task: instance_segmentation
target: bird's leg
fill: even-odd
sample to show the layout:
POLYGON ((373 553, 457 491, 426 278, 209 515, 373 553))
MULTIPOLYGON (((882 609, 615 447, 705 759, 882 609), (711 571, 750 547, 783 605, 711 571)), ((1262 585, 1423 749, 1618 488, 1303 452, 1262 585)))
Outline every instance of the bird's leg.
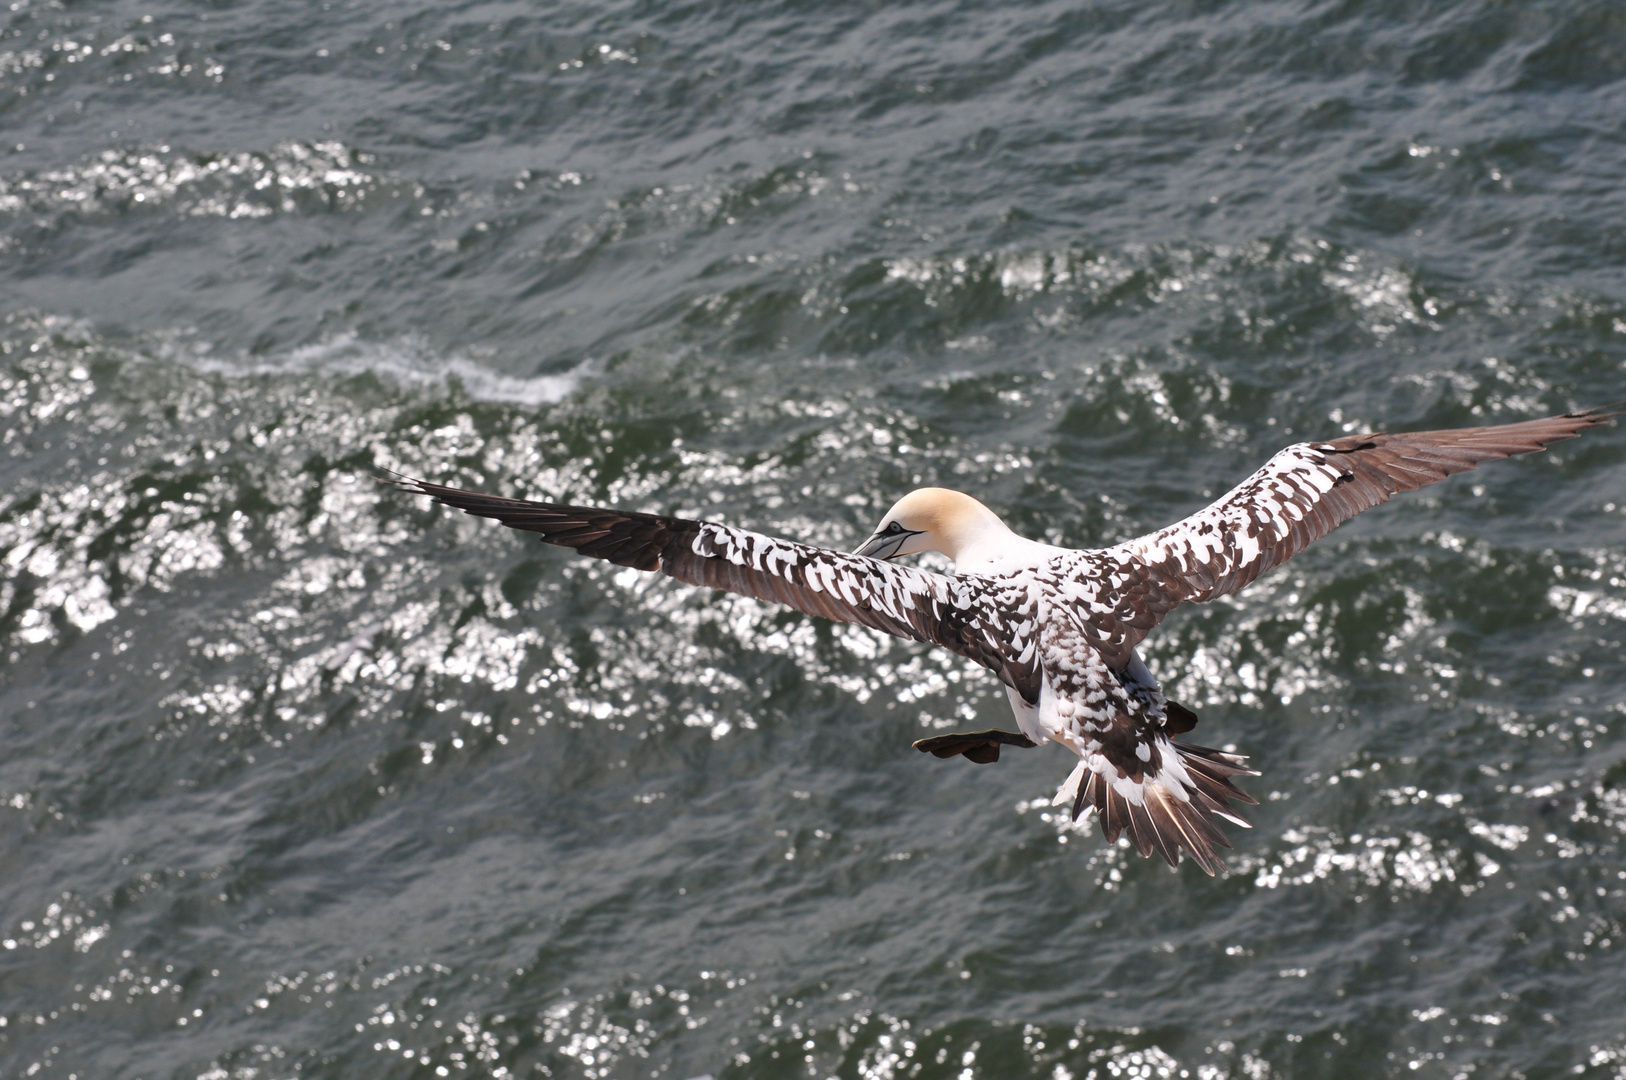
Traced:
POLYGON ((939 758, 947 758, 963 754, 969 760, 978 764, 995 763, 999 758, 1001 745, 1032 747, 1037 745, 1024 734, 994 729, 974 733, 955 733, 918 740, 912 744, 917 750, 930 753, 939 758))

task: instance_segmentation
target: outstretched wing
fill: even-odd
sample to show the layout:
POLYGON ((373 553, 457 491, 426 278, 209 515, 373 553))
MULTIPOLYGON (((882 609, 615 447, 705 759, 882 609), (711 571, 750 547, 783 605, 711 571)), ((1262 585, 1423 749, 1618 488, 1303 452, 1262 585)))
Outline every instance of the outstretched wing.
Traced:
POLYGON ((1489 461, 1537 451, 1623 414, 1596 409, 1506 425, 1399 434, 1380 433, 1296 444, 1281 451, 1252 476, 1205 509, 1169 527, 1090 555, 1107 568, 1109 578, 1122 584, 1098 606, 1126 613, 1121 625, 1098 630, 1130 648, 1170 609, 1182 601, 1206 601, 1242 588, 1360 512, 1388 500, 1393 494, 1426 486, 1489 461))
POLYGON ((1020 583, 979 576, 951 577, 702 521, 601 508, 564 505, 492 496, 403 477, 388 482, 477 516, 492 518, 511 528, 538 533, 541 541, 624 566, 659 572, 689 584, 712 587, 789 606, 805 614, 867 626, 900 637, 940 645, 992 670, 1029 702, 1038 701, 1041 676, 1037 661, 1035 602, 1020 583))

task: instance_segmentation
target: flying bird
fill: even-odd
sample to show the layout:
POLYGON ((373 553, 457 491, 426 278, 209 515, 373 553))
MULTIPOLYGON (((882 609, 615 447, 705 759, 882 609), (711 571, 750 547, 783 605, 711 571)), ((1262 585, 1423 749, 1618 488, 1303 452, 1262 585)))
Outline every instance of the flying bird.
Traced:
POLYGON ((1210 876, 1224 867, 1214 848, 1231 846, 1214 819, 1248 826, 1233 804, 1257 802, 1232 783, 1235 777, 1259 775, 1237 755, 1179 741, 1198 722, 1195 713, 1167 699, 1137 652, 1136 645, 1176 604, 1211 600, 1242 588, 1363 510, 1491 460, 1533 452, 1622 414, 1596 409, 1506 425, 1397 434, 1379 433, 1292 444, 1211 505, 1164 529, 1103 549, 1068 549, 1017 536, 994 512, 967 494, 937 487, 910 491, 889 510, 869 537, 849 554, 706 521, 493 496, 399 476, 386 482, 591 557, 788 606, 806 614, 856 624, 945 648, 993 671, 1005 686, 1019 730, 948 734, 918 741, 915 746, 938 757, 964 756, 976 763, 994 763, 1002 748, 1058 742, 1079 758, 1054 799, 1073 813, 1097 812, 1108 844, 1125 834, 1144 857, 1155 851, 1174 867, 1182 850, 1210 876), (955 571, 945 576, 890 561, 929 551, 949 556, 955 571))

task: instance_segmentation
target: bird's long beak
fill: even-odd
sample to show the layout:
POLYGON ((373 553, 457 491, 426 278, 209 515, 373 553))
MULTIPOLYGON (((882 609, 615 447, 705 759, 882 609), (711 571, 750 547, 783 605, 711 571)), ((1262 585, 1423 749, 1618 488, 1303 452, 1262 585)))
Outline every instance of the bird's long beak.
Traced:
POLYGON ((853 554, 883 560, 887 560, 896 556, 901 548, 908 539, 919 534, 916 532, 903 531, 896 533, 886 534, 876 533, 854 550, 853 554))

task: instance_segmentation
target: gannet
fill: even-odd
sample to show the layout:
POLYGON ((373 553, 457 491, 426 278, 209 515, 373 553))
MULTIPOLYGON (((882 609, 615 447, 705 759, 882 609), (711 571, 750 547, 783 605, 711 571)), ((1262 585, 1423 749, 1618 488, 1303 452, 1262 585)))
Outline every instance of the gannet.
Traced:
POLYGON ((1109 845, 1125 833, 1143 857, 1155 851, 1174 867, 1182 850, 1211 877, 1224 866, 1214 848, 1231 846, 1212 818, 1249 827, 1232 804, 1257 802, 1230 781, 1257 774, 1240 755, 1177 741, 1198 722, 1195 713, 1167 699, 1137 652, 1137 644, 1176 604, 1211 600, 1242 588, 1366 508, 1491 460, 1533 452, 1622 414, 1595 409, 1521 423, 1404 434, 1376 433, 1292 444, 1211 505, 1167 528, 1102 549, 1072 550, 1017 536, 994 512, 968 494, 941 488, 919 488, 898 500, 854 553, 843 553, 711 522, 613 509, 528 501, 463 490, 399 475, 384 481, 597 559, 789 606, 805 614, 857 624, 946 648, 992 671, 1004 683, 1019 730, 941 735, 914 743, 923 752, 987 763, 998 760, 1001 747, 1059 743, 1079 758, 1054 799, 1074 816, 1094 809, 1109 845), (894 563, 894 559, 931 550, 949 557, 955 570, 946 576, 894 563))

